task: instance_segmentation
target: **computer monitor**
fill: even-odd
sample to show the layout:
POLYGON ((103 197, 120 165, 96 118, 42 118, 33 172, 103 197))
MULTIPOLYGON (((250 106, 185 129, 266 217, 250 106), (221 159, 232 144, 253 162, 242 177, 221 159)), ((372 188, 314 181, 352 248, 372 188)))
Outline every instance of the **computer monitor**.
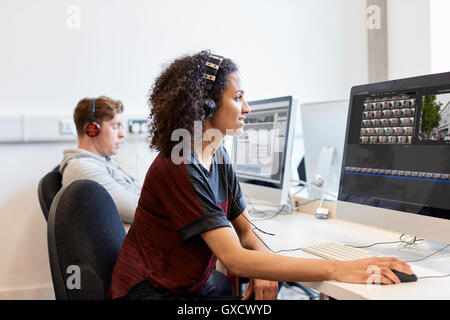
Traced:
MULTIPOLYGON (((347 120, 349 100, 337 100, 335 101, 328 101, 308 103, 304 103, 300 105, 300 109, 302 121, 304 147, 305 153, 305 164, 306 178, 307 182, 315 183, 314 180, 320 175, 325 181, 321 187, 337 197, 341 170, 347 120)), ((310 187, 309 192, 309 198, 316 198, 321 196, 321 191, 310 187)), ((329 196, 325 195, 325 198, 329 196)))
POLYGON ((440 242, 450 243, 450 137, 440 126, 446 106, 450 100, 450 73, 443 73, 356 86, 351 91, 348 118, 336 216, 340 218, 391 230, 423 237, 440 242))
POLYGON ((291 96, 248 102, 252 112, 246 116, 244 133, 240 136, 234 137, 232 149, 232 161, 244 195, 253 198, 279 204, 286 204, 288 199, 291 171, 292 148, 297 108, 297 104, 291 96))

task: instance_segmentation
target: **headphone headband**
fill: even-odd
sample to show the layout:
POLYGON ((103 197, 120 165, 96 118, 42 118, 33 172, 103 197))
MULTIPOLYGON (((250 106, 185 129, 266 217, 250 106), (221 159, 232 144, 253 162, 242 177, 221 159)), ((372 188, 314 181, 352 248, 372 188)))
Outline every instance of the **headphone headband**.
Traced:
POLYGON ((90 137, 94 137, 96 136, 100 133, 101 127, 95 120, 95 103, 96 99, 94 98, 93 97, 90 101, 89 106, 89 116, 88 121, 89 121, 85 128, 85 133, 90 137))
MULTIPOLYGON (((205 87, 209 94, 216 80, 216 76, 219 70, 220 66, 224 59, 224 57, 210 54, 207 59, 206 64, 206 70, 203 76, 206 82, 205 87)), ((216 105, 212 97, 205 97, 204 101, 205 119, 210 118, 214 114, 216 109, 216 105)))
POLYGON ((206 86, 207 90, 211 90, 214 83, 221 64, 224 59, 224 57, 216 55, 209 55, 206 62, 206 70, 204 76, 203 76, 206 81, 206 86))
POLYGON ((95 98, 91 98, 93 99, 90 99, 89 108, 89 116, 88 118, 89 122, 95 122, 95 103, 96 99, 95 98))

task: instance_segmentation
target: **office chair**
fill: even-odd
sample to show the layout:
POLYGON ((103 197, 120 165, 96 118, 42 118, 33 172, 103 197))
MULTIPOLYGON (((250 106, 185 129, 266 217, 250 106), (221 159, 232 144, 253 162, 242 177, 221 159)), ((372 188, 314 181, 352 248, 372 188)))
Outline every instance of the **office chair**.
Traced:
POLYGON ((48 247, 51 271, 56 300, 104 300, 109 287, 113 267, 126 234, 117 209, 111 197, 104 187, 92 180, 77 180, 61 189, 55 197, 50 210, 48 220, 48 247))
POLYGON ((61 188, 62 184, 62 176, 59 171, 60 166, 59 165, 51 171, 46 174, 40 181, 38 185, 38 197, 39 201, 44 217, 47 222, 48 219, 48 214, 53 200, 56 195, 61 188))
POLYGON ((298 176, 299 174, 299 179, 303 181, 307 181, 306 175, 305 162, 305 157, 302 157, 302 158, 297 168, 298 176))

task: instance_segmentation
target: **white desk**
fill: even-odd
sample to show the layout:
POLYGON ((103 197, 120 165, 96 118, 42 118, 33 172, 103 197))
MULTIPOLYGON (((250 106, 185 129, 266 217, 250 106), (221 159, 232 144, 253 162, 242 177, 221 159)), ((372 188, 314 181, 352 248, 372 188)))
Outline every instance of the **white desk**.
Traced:
MULTIPOLYGON (((273 251, 298 248, 329 241, 358 246, 371 244, 377 242, 398 241, 400 234, 336 219, 320 220, 310 214, 295 213, 279 215, 271 219, 267 218, 263 219, 253 218, 252 222, 262 230, 277 234, 272 236, 255 231, 273 251)), ((309 282, 304 284, 328 296, 339 299, 450 299, 450 277, 442 278, 419 279, 416 283, 403 283, 396 285, 374 285, 342 283, 337 281, 309 282)), ((379 245, 366 249, 383 254, 394 256, 405 261, 412 261, 423 257, 436 251, 445 245, 429 241, 425 241, 411 248, 407 248, 400 244, 379 245)), ((418 277, 450 274, 450 247, 423 261, 410 264, 414 272, 418 277)), ((296 257, 313 258, 318 258, 301 250, 296 251, 279 253, 284 255, 296 257)))

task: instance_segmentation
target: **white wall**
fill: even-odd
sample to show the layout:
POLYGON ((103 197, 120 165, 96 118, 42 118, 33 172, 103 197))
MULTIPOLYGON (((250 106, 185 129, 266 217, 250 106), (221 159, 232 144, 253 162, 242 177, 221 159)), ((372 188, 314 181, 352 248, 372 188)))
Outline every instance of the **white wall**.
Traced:
POLYGON ((450 71, 450 61, 448 53, 450 52, 450 42, 447 40, 450 33, 450 26, 448 22, 448 14, 450 11, 450 2, 447 0, 430 0, 430 16, 431 24, 430 28, 431 38, 431 70, 433 73, 448 72, 450 71))
POLYGON ((364 34, 360 29, 364 22, 364 0, 334 0, 306 1, 290 0, 268 1, 248 0, 244 1, 232 0, 228 2, 203 0, 184 1, 104 0, 91 1, 83 0, 3 0, 0 4, 2 50, 0 62, 0 112, 52 112, 56 109, 70 113, 75 103, 83 96, 105 94, 122 99, 127 108, 147 113, 146 96, 154 77, 161 71, 161 65, 182 54, 207 48, 233 59, 240 65, 249 99, 294 94, 305 101, 346 97, 348 86, 365 80, 364 34), (65 12, 70 5, 77 5, 80 10, 80 29, 72 30, 65 25, 73 16, 65 12))
MULTIPOLYGON (((350 86, 367 82, 367 43, 365 23, 365 0, 234 0, 224 1, 190 0, 143 1, 135 0, 38 0, 1 0, 0 5, 0 114, 71 114, 77 101, 83 97, 105 94, 123 100, 127 113, 147 116, 147 94, 152 82, 161 70, 161 66, 179 55, 207 48, 233 59, 240 65, 248 100, 294 94, 301 102, 348 99, 350 86), (70 5, 77 5, 81 11, 80 29, 71 30, 65 25, 72 16, 66 12, 70 5)), ((74 144, 0 144, 1 174, 0 187, 0 298, 51 298, 51 280, 47 254, 46 227, 37 199, 37 185, 40 178, 60 161, 63 149, 74 144)), ((148 158, 146 152, 139 149, 144 163, 148 158)), ((392 74, 401 74, 404 67, 398 67, 392 74)), ((133 161, 133 156, 122 156, 123 161, 133 161)), ((145 171, 146 165, 141 165, 135 172, 145 171)), ((405 30, 399 28, 399 39, 405 30)))
POLYGON ((388 75, 389 79, 396 79, 421 75, 431 73, 431 56, 430 33, 430 0, 388 0, 387 6, 388 14, 388 75))
POLYGON ((46 224, 44 217, 40 209, 37 197, 37 184, 44 172, 49 171, 55 167, 64 149, 71 144, 58 144, 52 145, 38 144, 18 145, 0 145, 0 158, 2 162, 0 169, 0 220, 0 299, 7 299, 15 297, 22 298, 36 298, 43 299, 52 298, 53 294, 47 251, 46 224))

